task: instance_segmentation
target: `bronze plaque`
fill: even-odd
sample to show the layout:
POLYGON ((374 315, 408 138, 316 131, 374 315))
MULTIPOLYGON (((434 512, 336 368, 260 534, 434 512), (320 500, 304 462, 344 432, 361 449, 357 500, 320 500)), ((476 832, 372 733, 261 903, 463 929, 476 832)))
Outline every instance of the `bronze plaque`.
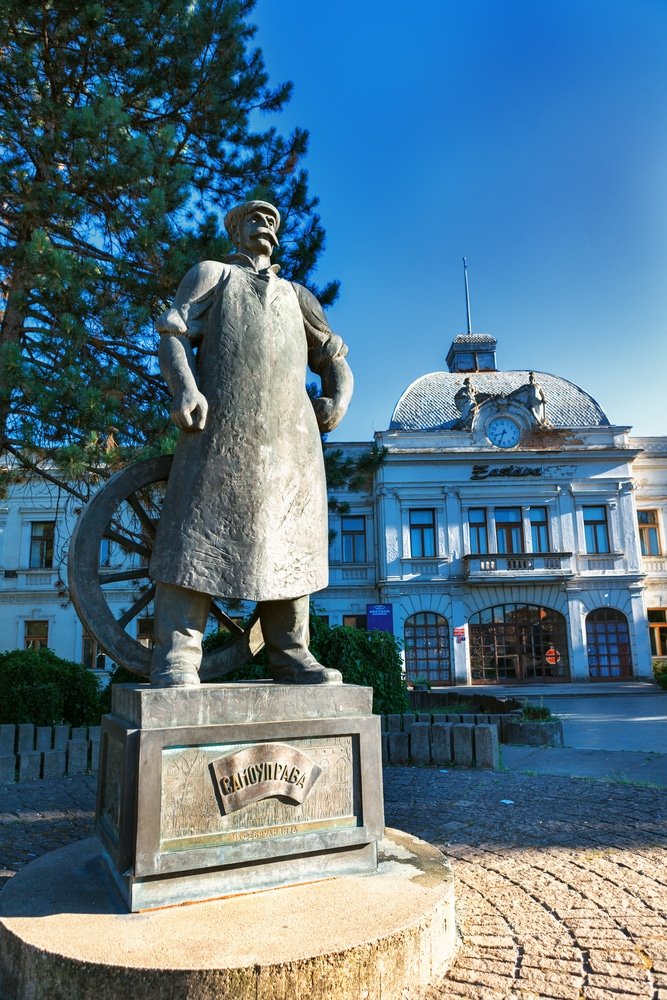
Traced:
POLYGON ((215 785, 221 812, 228 814, 255 802, 270 798, 277 798, 281 801, 301 806, 321 772, 321 768, 303 752, 287 743, 272 743, 256 744, 212 761, 209 766, 215 785))
MULTIPOLYGON (((359 793, 354 764, 356 753, 354 739, 347 735, 299 738, 273 744, 263 743, 259 747, 278 745, 286 750, 303 754, 320 773, 301 802, 274 791, 269 797, 252 800, 230 812, 221 809, 218 779, 212 780, 211 764, 234 757, 253 749, 257 744, 231 743, 193 747, 181 746, 165 747, 162 752, 162 785, 160 819, 160 849, 169 851, 286 837, 329 829, 352 828, 360 824, 359 793)), ((269 763, 277 758, 264 758, 269 763)))

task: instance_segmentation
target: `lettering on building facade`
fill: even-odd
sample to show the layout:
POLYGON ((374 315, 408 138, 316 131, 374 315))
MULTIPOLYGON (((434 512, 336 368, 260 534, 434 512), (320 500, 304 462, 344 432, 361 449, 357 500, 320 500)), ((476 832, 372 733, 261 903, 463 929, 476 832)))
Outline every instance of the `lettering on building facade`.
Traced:
POLYGON ((251 746, 211 761, 209 767, 222 813, 228 814, 263 799, 276 798, 283 802, 298 805, 302 804, 321 774, 321 768, 309 757, 301 751, 287 744, 279 743, 264 743, 251 746))
POLYGON ((492 467, 487 464, 475 464, 472 469, 471 480, 483 480, 488 478, 525 477, 541 477, 543 474, 543 468, 538 466, 524 466, 512 465, 497 467, 492 467))

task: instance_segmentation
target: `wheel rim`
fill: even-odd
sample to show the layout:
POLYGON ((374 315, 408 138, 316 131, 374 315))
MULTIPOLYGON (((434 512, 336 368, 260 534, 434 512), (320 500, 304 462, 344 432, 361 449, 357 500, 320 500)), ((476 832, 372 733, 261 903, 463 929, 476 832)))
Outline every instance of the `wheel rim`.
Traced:
MULTIPOLYGON (((134 463, 112 476, 91 500, 80 514, 70 542, 68 565, 68 581, 72 602, 85 628, 112 659, 143 678, 150 676, 151 651, 125 630, 151 602, 155 594, 155 582, 149 577, 148 568, 160 505, 159 501, 169 475, 173 456, 162 456, 134 463), (120 582, 134 583, 139 589, 118 617, 110 608, 110 600, 119 601, 119 591, 112 586, 120 582), (100 566, 100 549, 104 538, 122 554, 118 568, 100 566)), ((214 680, 224 676, 251 658, 264 644, 257 613, 253 615, 247 628, 243 629, 221 609, 215 597, 210 608, 213 617, 230 631, 230 640, 227 645, 203 656, 199 677, 204 681, 214 680)))

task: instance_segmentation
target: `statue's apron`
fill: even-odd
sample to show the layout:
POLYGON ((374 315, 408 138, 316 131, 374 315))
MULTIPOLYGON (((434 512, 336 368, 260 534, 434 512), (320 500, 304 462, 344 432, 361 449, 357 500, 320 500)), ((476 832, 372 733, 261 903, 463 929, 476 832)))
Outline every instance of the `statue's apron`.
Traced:
POLYGON ((326 486, 321 444, 315 415, 305 388, 308 346, 298 298, 291 284, 269 273, 231 264, 213 293, 211 305, 205 316, 198 358, 198 384, 209 404, 207 423, 202 432, 180 432, 150 568, 152 578, 214 595, 259 601, 295 598, 324 588, 328 581, 327 553, 328 543, 326 486))

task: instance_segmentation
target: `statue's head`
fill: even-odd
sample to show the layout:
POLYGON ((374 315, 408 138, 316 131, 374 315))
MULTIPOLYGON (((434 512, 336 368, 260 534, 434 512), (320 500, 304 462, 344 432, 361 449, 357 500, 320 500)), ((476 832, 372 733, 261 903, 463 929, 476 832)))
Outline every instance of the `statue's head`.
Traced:
POLYGON ((277 209, 269 203, 259 200, 253 200, 236 206, 227 213, 224 220, 225 227, 230 238, 237 248, 245 253, 269 256, 278 244, 277 233, 280 223, 280 215, 277 209))

